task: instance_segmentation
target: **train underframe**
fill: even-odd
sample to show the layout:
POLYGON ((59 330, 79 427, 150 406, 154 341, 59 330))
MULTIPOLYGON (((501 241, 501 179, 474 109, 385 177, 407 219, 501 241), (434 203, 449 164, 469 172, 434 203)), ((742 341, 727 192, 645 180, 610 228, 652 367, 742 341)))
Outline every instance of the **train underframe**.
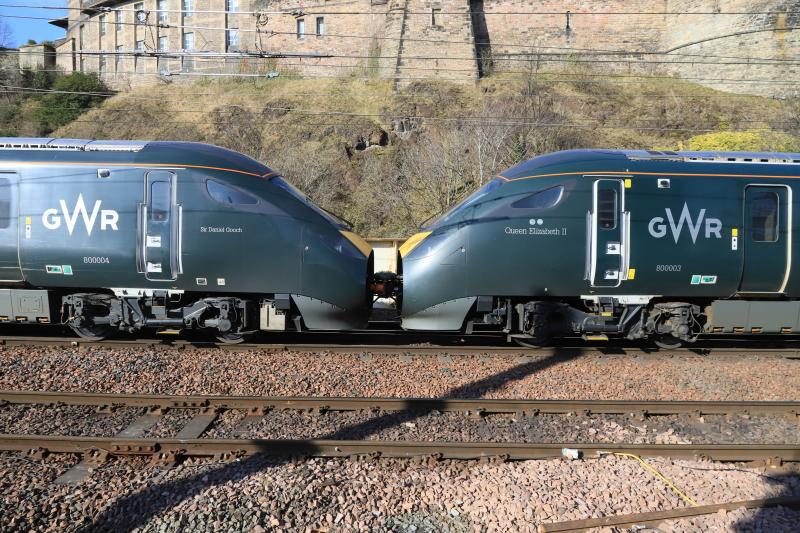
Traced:
POLYGON ((600 297, 571 301, 552 300, 522 301, 510 298, 477 297, 472 317, 467 319, 465 327, 467 333, 471 333, 476 326, 500 327, 515 342, 528 346, 539 346, 559 337, 583 336, 588 339, 624 338, 631 340, 651 339, 660 347, 671 348, 696 341, 699 335, 705 331, 708 318, 707 305, 689 302, 675 301, 623 302, 613 297, 600 297))
POLYGON ((262 330, 283 331, 289 328, 302 329, 301 317, 292 304, 290 295, 273 295, 269 298, 256 298, 246 295, 211 295, 175 293, 165 290, 148 290, 122 294, 85 292, 66 294, 61 297, 60 320, 62 324, 67 325, 83 338, 97 340, 107 337, 116 331, 134 333, 147 328, 173 329, 177 330, 190 329, 204 330, 214 334, 221 342, 235 343, 244 341, 248 336, 262 330))

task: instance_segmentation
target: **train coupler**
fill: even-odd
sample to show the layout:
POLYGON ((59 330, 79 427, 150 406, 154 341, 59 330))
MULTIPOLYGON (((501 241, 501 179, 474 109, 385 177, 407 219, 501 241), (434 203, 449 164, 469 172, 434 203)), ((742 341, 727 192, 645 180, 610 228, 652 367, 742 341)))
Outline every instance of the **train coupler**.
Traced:
POLYGON ((368 287, 371 294, 378 298, 386 298, 397 299, 400 295, 402 291, 402 277, 396 273, 388 271, 374 273, 369 279, 368 287))

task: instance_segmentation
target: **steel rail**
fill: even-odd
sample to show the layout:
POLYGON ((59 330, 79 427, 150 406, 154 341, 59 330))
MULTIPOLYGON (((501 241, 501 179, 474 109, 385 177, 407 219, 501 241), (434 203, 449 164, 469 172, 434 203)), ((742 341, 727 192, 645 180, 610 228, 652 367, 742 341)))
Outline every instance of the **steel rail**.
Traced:
POLYGON ((793 509, 800 509, 800 496, 786 496, 773 498, 738 501, 707 505, 625 515, 616 515, 560 522, 542 523, 537 530, 541 533, 562 533, 583 531, 594 528, 609 527, 627 527, 641 525, 657 525, 664 521, 701 516, 716 513, 720 511, 731 511, 739 509, 751 509, 781 506, 793 509))
POLYGON ((156 407, 164 409, 178 409, 197 408, 254 410, 287 409, 333 411, 366 411, 370 410, 426 412, 459 412, 477 415, 488 414, 515 414, 526 415, 549 414, 604 414, 648 416, 689 414, 698 416, 705 415, 753 414, 797 417, 800 412, 800 401, 638 401, 616 400, 514 400, 498 399, 341 397, 282 397, 260 396, 193 395, 121 394, 66 392, 13 391, 0 390, 0 401, 12 404, 53 404, 134 407, 156 407))
POLYGON ((564 448, 578 449, 583 458, 598 458, 614 453, 630 453, 645 457, 667 457, 679 459, 705 459, 730 462, 745 462, 758 460, 792 462, 800 460, 800 445, 776 444, 761 445, 725 444, 697 444, 685 445, 663 444, 551 443, 432 442, 361 440, 324 440, 224 439, 128 438, 106 437, 19 435, 0 434, 0 450, 9 451, 90 454, 98 449, 112 455, 159 455, 179 458, 192 456, 209 457, 242 457, 258 454, 281 456, 347 457, 358 456, 405 458, 420 456, 431 456, 439 458, 470 460, 486 458, 500 458, 504 460, 525 460, 561 458, 564 448))
MULTIPOLYGON (((334 353, 380 355, 435 355, 439 356, 456 355, 516 355, 526 357, 542 357, 572 355, 648 355, 669 357, 694 356, 760 356, 790 358, 800 358, 800 345, 779 347, 751 345, 743 346, 722 346, 706 345, 669 349, 603 344, 579 344, 536 348, 502 345, 467 345, 461 346, 445 345, 385 344, 283 343, 252 343, 228 344, 209 341, 195 341, 180 339, 147 339, 91 341, 68 337, 36 337, 2 336, 0 340, 0 346, 64 346, 82 348, 110 348, 199 349, 218 349, 226 351, 245 351, 256 350, 272 353, 290 352, 309 353, 334 353)), ((376 331, 362 335, 379 335, 376 331)), ((452 336, 451 339, 464 338, 464 336, 452 336)), ((393 333, 392 337, 405 335, 393 333)))

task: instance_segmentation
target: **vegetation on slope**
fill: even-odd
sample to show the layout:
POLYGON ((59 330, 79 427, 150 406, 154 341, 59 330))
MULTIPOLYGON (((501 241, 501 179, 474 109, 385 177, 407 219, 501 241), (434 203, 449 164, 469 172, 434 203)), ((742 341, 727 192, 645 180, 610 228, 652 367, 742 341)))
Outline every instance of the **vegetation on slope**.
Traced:
POLYGON ((216 80, 145 87, 115 96, 55 133, 65 137, 188 140, 213 143, 246 153, 279 171, 322 206, 349 219, 360 233, 373 236, 409 235, 431 217, 446 210, 506 167, 544 152, 581 147, 661 149, 739 149, 800 151, 796 107, 784 101, 723 93, 677 80, 626 80, 564 81, 569 76, 539 76, 526 79, 493 76, 475 86, 420 81, 395 92, 387 80, 326 79, 216 80))
POLYGON ((0 136, 15 136, 32 137, 50 134, 53 130, 77 119, 87 110, 103 101, 108 90, 105 84, 94 74, 75 73, 68 75, 62 75, 46 70, 18 70, 15 55, 0 56, 0 136))

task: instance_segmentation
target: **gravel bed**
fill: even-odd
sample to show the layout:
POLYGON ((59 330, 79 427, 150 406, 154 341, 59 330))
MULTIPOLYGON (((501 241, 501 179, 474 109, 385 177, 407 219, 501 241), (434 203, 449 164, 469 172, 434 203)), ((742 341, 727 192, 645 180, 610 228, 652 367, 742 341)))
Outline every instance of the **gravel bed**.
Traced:
MULTIPOLYGON (((29 461, 12 454, 0 453, 0 515, 5 531, 137 530, 142 532, 205 531, 328 531, 411 532, 434 531, 535 531, 539 523, 687 507, 685 502, 633 459, 612 456, 594 461, 532 461, 497 464, 468 461, 443 461, 421 465, 409 460, 351 461, 336 459, 315 459, 284 462, 258 456, 227 464, 191 461, 167 471, 144 469, 142 459, 124 459, 106 464, 77 486, 55 485, 51 482, 77 459, 61 455, 41 461, 29 461)), ((761 471, 705 462, 650 459, 650 463, 701 504, 771 497, 800 495, 800 475, 793 471, 761 471)), ((722 513, 663 524, 660 530, 678 532, 715 531, 790 532, 800 523, 800 512, 780 508, 722 513)))
POLYGON ((800 361, 773 357, 720 358, 688 355, 679 357, 650 355, 641 357, 600 355, 591 352, 577 357, 518 358, 513 356, 414 357, 412 347, 407 355, 368 356, 358 353, 351 354, 271 352, 264 350, 233 352, 211 349, 164 350, 146 347, 118 348, 17 347, 0 346, 0 389, 133 393, 409 397, 473 397, 551 399, 712 400, 795 400, 800 398, 800 361))
POLYGON ((101 437, 109 437, 116 434, 126 427, 138 416, 143 413, 144 409, 121 409, 108 414, 104 413, 97 413, 95 407, 85 406, 52 405, 46 407, 38 405, 22 404, 8 404, 0 408, 0 433, 22 434, 59 435, 65 436, 82 435, 89 435, 101 437))
POLYGON ((170 409, 161 416, 156 424, 144 431, 141 438, 173 438, 177 436, 178 432, 192 420, 201 411, 198 409, 170 409))

